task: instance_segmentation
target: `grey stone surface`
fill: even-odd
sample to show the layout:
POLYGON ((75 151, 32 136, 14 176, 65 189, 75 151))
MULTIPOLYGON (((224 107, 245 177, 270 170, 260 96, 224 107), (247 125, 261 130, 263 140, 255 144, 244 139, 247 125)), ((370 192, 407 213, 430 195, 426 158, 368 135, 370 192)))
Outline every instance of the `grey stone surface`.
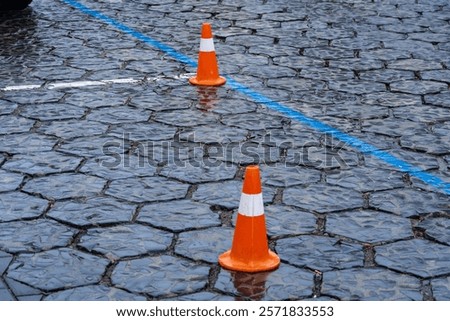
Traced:
POLYGON ((37 193, 52 199, 66 199, 76 197, 85 197, 97 195, 101 192, 106 183, 105 180, 97 177, 70 173, 68 174, 57 174, 50 176, 42 177, 33 179, 26 183, 23 189, 24 191, 32 193, 37 193))
POLYGON ((410 221, 405 218, 390 214, 367 210, 355 210, 357 211, 342 212, 333 214, 327 216, 326 225, 326 232, 342 236, 346 236, 359 241, 369 243, 375 243, 412 237, 413 235, 410 221))
POLYGON ((310 169, 305 167, 289 166, 289 164, 283 165, 283 164, 275 166, 260 166, 262 184, 267 185, 278 187, 287 187, 310 183, 315 183, 320 181, 321 174, 318 170, 310 169))
POLYGON ((323 274, 322 293, 340 298, 341 300, 372 301, 421 301, 422 297, 421 288, 419 279, 413 277, 408 275, 404 275, 387 270, 378 268, 357 268, 355 269, 350 269, 326 272, 323 274))
POLYGON ((419 227, 424 229, 427 235, 441 242, 445 243, 450 246, 450 233, 447 232, 450 230, 450 219, 447 217, 438 217, 432 218, 427 218, 423 221, 418 224, 418 228, 419 227))
POLYGON ((72 171, 76 169, 83 159, 80 158, 66 155, 56 152, 50 151, 48 152, 38 152, 22 154, 16 154, 3 165, 2 168, 13 171, 33 175, 42 175, 72 171))
POLYGON ((47 135, 55 136, 67 140, 83 136, 87 136, 89 137, 97 135, 101 135, 105 133, 108 129, 108 125, 93 121, 81 120, 65 120, 63 121, 59 121, 45 122, 39 127, 38 132, 41 132, 47 135))
POLYGON ((112 227, 89 229, 86 234, 82 236, 78 245, 91 252, 93 251, 102 254, 111 260, 116 260, 121 258, 161 252, 168 248, 172 240, 172 234, 167 232, 136 224, 124 225, 112 227))
POLYGON ((121 199, 134 202, 145 202, 178 199, 185 198, 189 185, 181 183, 161 177, 143 177, 141 178, 131 178, 115 180, 110 185, 105 194, 121 199))
POLYGON ((86 110, 82 108, 72 105, 66 104, 52 103, 47 104, 27 105, 20 109, 20 113, 23 117, 27 117, 31 119, 36 119, 42 121, 60 120, 71 119, 79 119, 85 114, 86 110))
POLYGON ((3 170, 0 169, 0 192, 2 192, 13 191, 17 189, 22 182, 23 180, 23 176, 18 174, 13 173, 3 170))
POLYGON ((189 200, 179 200, 177 201, 159 203, 154 203, 146 205, 142 208, 137 219, 140 222, 151 224, 155 226, 177 232, 190 229, 211 227, 220 225, 219 214, 215 213, 211 210, 209 205, 189 200))
POLYGON ((82 227, 85 226, 106 224, 123 223, 130 222, 135 212, 136 206, 123 203, 110 197, 94 197, 92 198, 76 200, 57 201, 48 213, 47 215, 52 218, 65 223, 82 227))
POLYGON ((53 147, 57 142, 57 139, 46 136, 40 135, 31 135, 21 133, 23 134, 8 134, 7 137, 0 139, 0 152, 4 152, 12 154, 24 153, 23 154, 35 152, 40 152, 51 151, 53 147))
POLYGON ((12 255, 8 253, 1 251, 0 252, 0 274, 4 275, 3 274, 6 270, 9 264, 12 260, 12 255))
POLYGON ((358 168, 354 168, 349 170, 328 174, 326 177, 327 182, 333 185, 337 185, 346 188, 356 190, 363 192, 391 189, 405 186, 402 173, 399 172, 377 169, 368 170, 367 168, 362 169, 358 168))
POLYGON ((296 237, 281 239, 277 241, 276 248, 278 255, 289 263, 303 268, 306 267, 315 270, 326 271, 336 269, 359 267, 363 265, 363 256, 362 246, 357 245, 344 242, 336 238, 325 237, 323 236, 306 235, 296 237))
POLYGON ((448 301, 450 298, 450 277, 446 277, 448 278, 440 278, 432 280, 431 283, 433 291, 434 298, 439 301, 448 301))
POLYGON ((120 262, 114 271, 111 278, 113 285, 137 293, 145 293, 149 295, 157 297, 164 296, 172 296, 177 294, 194 292, 205 287, 208 280, 209 269, 207 266, 199 265, 183 259, 166 255, 162 255, 157 257, 152 257, 120 262))
POLYGON ((376 208, 406 217, 411 217, 422 216, 429 213, 448 211, 449 207, 448 198, 447 196, 435 193, 412 189, 398 189, 390 191, 377 192, 370 195, 369 204, 376 208))
POLYGON ((284 191, 283 198, 283 203, 289 205, 316 212, 323 213, 340 210, 345 210, 363 207, 363 199, 361 193, 351 189, 335 186, 329 186, 322 183, 317 184, 313 184, 305 187, 295 188, 288 188, 284 191), (344 199, 347 201, 343 202, 339 201, 339 199, 344 199))
POLYGON ((312 296, 313 280, 313 273, 305 270, 294 268, 288 265, 282 264, 278 269, 272 272, 263 272, 253 273, 237 272, 225 270, 221 270, 215 285, 216 289, 232 294, 241 300, 254 300, 258 301, 281 300, 295 300, 304 297, 312 296), (290 281, 286 281, 287 277, 290 281))
POLYGON ((65 248, 47 251, 34 254, 20 254, 9 268, 7 272, 8 277, 18 281, 46 291, 91 284, 98 283, 105 270, 108 261, 104 259, 77 251, 65 248))
POLYGON ((228 164, 212 159, 204 159, 197 162, 196 160, 192 161, 186 161, 183 165, 173 164, 163 167, 160 173, 163 176, 179 180, 183 182, 193 183, 210 182, 232 179, 235 177, 238 168, 234 165, 228 164))
POLYGON ((380 265, 402 272, 410 273, 424 278, 429 277, 433 277, 448 274, 450 269, 449 259, 450 247, 433 243, 427 240, 413 239, 414 240, 401 241, 382 246, 376 247, 376 252, 375 261, 380 265))
POLYGON ((73 237, 78 231, 53 221, 42 219, 32 221, 20 221, 4 223, 0 224, 2 231, 0 238, 0 249, 1 249, 10 253, 27 252, 38 252, 48 250, 57 247, 63 247, 69 245, 73 237))
POLYGON ((187 257, 197 261, 202 260, 211 263, 216 263, 219 255, 231 248, 231 243, 233 236, 233 230, 229 228, 216 227, 205 230, 192 231, 180 233, 179 238, 175 247, 175 253, 182 255, 183 257, 187 257))
POLYGON ((53 293, 49 295, 44 298, 45 301, 146 301, 146 296, 132 294, 122 290, 112 287, 108 287, 101 285, 91 285, 89 286, 77 287, 77 288, 65 290, 53 293))
POLYGON ((283 236, 299 234, 305 234, 314 232, 317 228, 317 217, 311 213, 300 210, 296 208, 278 204, 274 205, 265 206, 265 216, 267 232, 270 236, 274 236, 278 237, 283 236))
POLYGON ((0 222, 5 222, 29 218, 36 218, 43 214, 48 206, 48 201, 20 192, 12 192, 10 193, 4 193, 0 194, 0 211, 2 214, 0 218, 0 222))
POLYGON ((88 159, 80 169, 80 172, 90 175, 99 177, 110 180, 115 180, 125 178, 152 176, 156 173, 157 168, 150 162, 150 160, 144 157, 139 157, 127 154, 120 155, 117 154, 109 156, 101 156, 88 159))
POLYGON ((0 116, 0 121, 2 125, 0 129, 0 133, 1 135, 13 133, 23 133, 27 132, 31 129, 35 122, 35 121, 28 119, 11 115, 7 115, 9 116, 0 116))

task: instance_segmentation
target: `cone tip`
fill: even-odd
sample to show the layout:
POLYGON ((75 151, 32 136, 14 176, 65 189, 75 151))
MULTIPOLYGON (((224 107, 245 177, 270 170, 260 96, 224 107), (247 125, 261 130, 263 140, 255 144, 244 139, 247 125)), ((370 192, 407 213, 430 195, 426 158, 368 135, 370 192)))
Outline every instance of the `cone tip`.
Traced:
POLYGON ((212 31, 211 24, 206 22, 202 24, 202 27, 201 38, 205 39, 212 38, 213 38, 212 33, 212 31))
POLYGON ((261 185, 259 166, 257 165, 250 165, 246 167, 246 168, 243 186, 242 192, 246 194, 258 194, 262 192, 261 185))

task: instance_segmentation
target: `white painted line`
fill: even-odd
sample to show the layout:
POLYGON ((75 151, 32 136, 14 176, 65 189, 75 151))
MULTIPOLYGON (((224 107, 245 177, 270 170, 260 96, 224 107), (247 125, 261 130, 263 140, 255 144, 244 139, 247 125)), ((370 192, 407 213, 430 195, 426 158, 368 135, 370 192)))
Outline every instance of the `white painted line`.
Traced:
MULTIPOLYGON (((120 79, 107 79, 95 81, 85 80, 87 81, 61 82, 57 82, 49 83, 45 85, 36 85, 32 84, 28 85, 23 85, 7 86, 3 88, 0 88, 0 91, 23 91, 44 88, 50 90, 70 88, 79 88, 97 86, 105 86, 111 84, 136 84, 145 81, 141 79, 125 78, 120 79)), ((149 82, 154 82, 166 79, 172 79, 176 80, 181 79, 186 79, 196 75, 191 73, 182 74, 173 76, 160 76, 151 78, 146 81, 149 82)))
POLYGON ((78 82, 58 83, 53 83, 46 86, 46 88, 51 89, 49 90, 55 89, 72 88, 76 88, 92 86, 100 86, 105 85, 105 83, 101 81, 76 81, 78 82))
POLYGON ((17 85, 15 86, 8 86, 1 89, 1 91, 11 91, 28 90, 37 89, 42 87, 42 85, 17 85))

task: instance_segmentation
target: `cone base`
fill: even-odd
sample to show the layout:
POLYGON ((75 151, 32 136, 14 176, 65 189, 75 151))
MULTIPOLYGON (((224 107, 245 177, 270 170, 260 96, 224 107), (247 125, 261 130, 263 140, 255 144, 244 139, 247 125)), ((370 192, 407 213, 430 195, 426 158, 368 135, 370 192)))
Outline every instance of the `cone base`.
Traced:
POLYGON ((230 270, 242 272, 258 272, 269 271, 274 270, 278 268, 280 264, 280 258, 273 252, 269 250, 268 255, 266 259, 262 261, 256 261, 248 263, 236 260, 231 258, 231 250, 219 255, 219 264, 224 268, 230 270))
POLYGON ((215 79, 199 80, 196 76, 194 77, 189 78, 189 82, 194 85, 201 86, 220 86, 224 84, 225 84, 226 80, 224 77, 219 76, 219 77, 215 79))

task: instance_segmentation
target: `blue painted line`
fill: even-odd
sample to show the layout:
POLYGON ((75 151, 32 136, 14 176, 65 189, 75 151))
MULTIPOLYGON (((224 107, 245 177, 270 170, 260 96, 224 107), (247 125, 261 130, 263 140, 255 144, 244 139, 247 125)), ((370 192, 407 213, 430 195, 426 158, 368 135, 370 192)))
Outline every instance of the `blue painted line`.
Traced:
MULTIPOLYGON (((319 132, 328 134, 357 150, 365 154, 373 156, 398 169, 399 170, 419 179, 444 193, 450 195, 450 183, 445 182, 440 178, 424 171, 420 168, 410 164, 357 138, 347 134, 333 127, 312 118, 306 116, 300 112, 292 109, 273 100, 245 86, 229 77, 226 77, 228 86, 237 91, 247 96, 257 103, 262 104, 290 118, 302 123, 319 132)), ((193 67, 197 68, 197 62, 186 56, 178 52, 174 49, 115 20, 74 0, 60 0, 86 14, 89 15, 151 46, 156 49, 165 53, 178 61, 193 67)))

